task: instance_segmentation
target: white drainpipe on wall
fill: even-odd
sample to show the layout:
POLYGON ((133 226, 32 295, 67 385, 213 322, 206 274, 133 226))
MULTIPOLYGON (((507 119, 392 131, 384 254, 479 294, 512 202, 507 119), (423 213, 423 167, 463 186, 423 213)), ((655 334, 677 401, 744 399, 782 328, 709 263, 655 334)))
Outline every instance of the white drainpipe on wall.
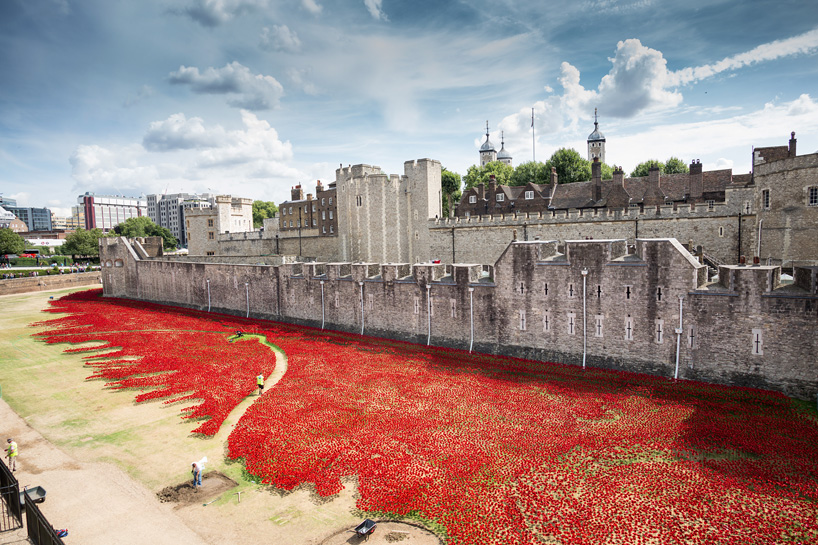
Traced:
POLYGON ((474 337, 474 331, 473 308, 473 296, 474 288, 469 286, 470 300, 470 339, 469 352, 472 352, 474 337))
POLYGON ((249 283, 245 281, 246 295, 246 317, 250 318, 249 317, 249 312, 250 308, 249 301, 249 283))
POLYGON ((426 286, 427 294, 427 309, 428 327, 427 342, 427 346, 430 345, 431 331, 431 308, 430 295, 431 285, 427 284, 426 286))
POLYGON ((679 366, 680 358, 680 342, 681 336, 683 329, 683 302, 684 296, 680 295, 679 298, 679 327, 675 331, 677 335, 676 350, 676 355, 675 370, 674 379, 678 379, 679 366))
POLYGON ((756 255, 760 258, 761 254, 760 249, 761 251, 761 239, 762 229, 763 219, 760 219, 759 221, 757 246, 757 250, 756 255))
POLYGON ((211 298, 210 285, 210 281, 208 278, 206 281, 207 285, 208 301, 208 314, 211 310, 211 298))
POLYGON ((586 283, 588 271, 587 269, 583 269, 581 272, 583 280, 583 351, 582 368, 585 369, 586 365, 587 341, 587 324, 586 301, 586 283))
POLYGON ((364 283, 361 281, 360 283, 359 281, 360 290, 361 312, 361 335, 365 334, 364 333, 364 300, 363 287, 364 283))
POLYGON ((324 281, 320 281, 321 289, 321 294, 322 316, 322 323, 321 327, 322 331, 324 329, 325 319, 325 310, 324 289, 324 281))

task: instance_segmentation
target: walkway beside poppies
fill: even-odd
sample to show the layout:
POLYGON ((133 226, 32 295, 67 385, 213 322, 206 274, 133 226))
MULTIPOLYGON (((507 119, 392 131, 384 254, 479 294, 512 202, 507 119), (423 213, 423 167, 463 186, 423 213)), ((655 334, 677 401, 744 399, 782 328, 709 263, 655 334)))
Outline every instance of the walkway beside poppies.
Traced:
MULTIPOLYGON (((139 544, 145 543, 175 545, 181 543, 193 545, 205 545, 205 541, 176 516, 171 507, 160 504, 154 495, 120 469, 110 464, 98 463, 83 463, 68 455, 46 439, 13 411, 5 401, 0 400, 0 420, 5 434, 14 437, 20 448, 20 460, 16 474, 21 486, 41 486, 47 490, 47 498, 40 508, 51 524, 58 528, 68 527, 71 543, 81 543, 86 545, 139 544)), ((20 543, 25 534, 25 529, 0 534, 0 544, 20 543)))
MULTIPOLYGON (((265 379, 265 385, 264 392, 267 393, 283 378, 287 371, 288 367, 288 360, 285 353, 267 340, 265 336, 261 335, 245 334, 243 339, 258 338, 260 342, 275 352, 276 359, 275 368, 272 374, 265 379)), ((231 411, 226 418, 214 438, 223 448, 230 433, 249 407, 260 398, 257 394, 249 395, 231 411)), ((217 455, 222 458, 225 454, 221 451, 217 455)), ((234 338, 233 342, 243 342, 234 338)))

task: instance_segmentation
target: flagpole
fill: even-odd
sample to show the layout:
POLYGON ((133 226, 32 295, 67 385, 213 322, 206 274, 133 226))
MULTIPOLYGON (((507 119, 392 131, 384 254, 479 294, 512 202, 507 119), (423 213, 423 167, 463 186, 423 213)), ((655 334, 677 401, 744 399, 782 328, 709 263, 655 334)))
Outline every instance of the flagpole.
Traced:
POLYGON ((535 138, 534 117, 534 108, 532 108, 531 124, 532 132, 532 162, 535 162, 535 138))

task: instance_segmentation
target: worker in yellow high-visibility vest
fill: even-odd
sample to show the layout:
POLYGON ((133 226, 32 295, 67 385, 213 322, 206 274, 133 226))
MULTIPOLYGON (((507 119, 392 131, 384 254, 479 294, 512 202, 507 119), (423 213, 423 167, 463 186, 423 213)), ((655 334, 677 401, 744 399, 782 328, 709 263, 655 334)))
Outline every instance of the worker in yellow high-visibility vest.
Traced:
POLYGON ((257 383, 258 393, 259 397, 263 392, 264 386, 264 378, 262 374, 260 374, 256 377, 257 379, 257 383))
POLYGON ((11 471, 16 471, 16 463, 18 455, 18 447, 16 442, 12 438, 8 438, 7 443, 8 445, 6 451, 9 462, 8 466, 11 471))

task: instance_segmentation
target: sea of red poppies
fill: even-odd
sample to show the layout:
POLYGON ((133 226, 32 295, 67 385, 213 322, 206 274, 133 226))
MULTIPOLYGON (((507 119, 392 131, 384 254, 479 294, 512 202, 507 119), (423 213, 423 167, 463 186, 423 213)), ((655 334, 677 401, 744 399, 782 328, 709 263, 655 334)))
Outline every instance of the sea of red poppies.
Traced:
POLYGON ((655 377, 475 354, 143 303, 102 298, 99 290, 76 293, 54 302, 51 311, 69 314, 43 323, 47 343, 103 340, 107 358, 96 352, 89 355, 94 377, 106 380, 111 388, 139 388, 138 399, 190 400, 185 416, 205 420, 193 431, 212 435, 239 400, 253 391, 255 375, 273 370, 274 352, 257 341, 227 342, 236 329, 259 334, 285 351, 288 359, 288 373, 249 408, 229 436, 229 456, 244 460, 248 471, 273 486, 289 490, 308 482, 324 497, 341 491, 345 477, 358 478, 358 508, 365 512, 406 516, 428 522, 451 544, 750 544, 818 542, 818 418, 814 409, 776 393, 671 380, 655 377))

